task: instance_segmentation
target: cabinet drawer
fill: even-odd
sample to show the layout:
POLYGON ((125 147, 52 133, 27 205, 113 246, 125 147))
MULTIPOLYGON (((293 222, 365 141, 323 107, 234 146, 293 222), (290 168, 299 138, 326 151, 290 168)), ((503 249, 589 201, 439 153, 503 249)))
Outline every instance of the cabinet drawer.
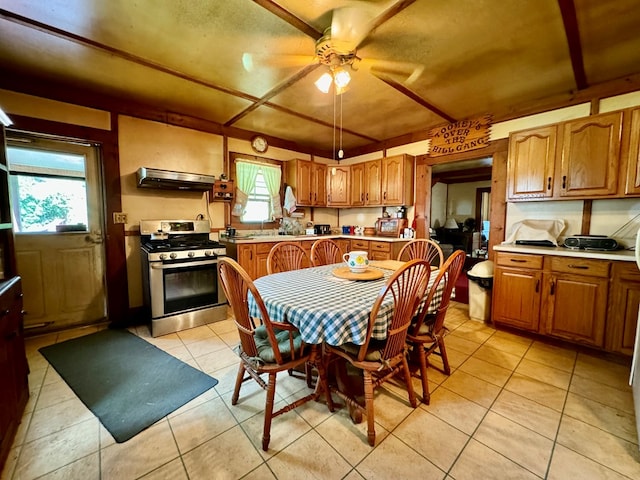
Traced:
POLYGON ((597 277, 609 278, 610 262, 599 260, 577 258, 561 257, 551 256, 548 260, 550 264, 550 268, 554 272, 566 273, 597 277))
POLYGON ((371 253, 376 252, 390 252, 391 250, 391 245, 389 242, 385 242, 371 241, 370 244, 370 251, 371 253))
POLYGON ((497 265, 523 268, 542 269, 543 263, 543 256, 539 255, 529 254, 507 253, 499 252, 496 259, 497 265))
POLYGON ((369 241, 365 240, 362 240, 354 239, 352 240, 351 241, 351 249, 354 250, 368 250, 369 248, 369 241))
POLYGON ((276 243, 271 242, 269 243, 257 243, 256 246, 256 253, 259 254, 269 253, 271 249, 275 244, 276 243))

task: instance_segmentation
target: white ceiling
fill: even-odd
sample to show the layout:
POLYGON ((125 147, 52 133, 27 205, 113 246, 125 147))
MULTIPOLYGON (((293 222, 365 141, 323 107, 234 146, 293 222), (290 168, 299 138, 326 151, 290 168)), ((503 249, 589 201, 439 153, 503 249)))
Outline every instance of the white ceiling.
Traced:
POLYGON ((148 109, 150 118, 174 115, 174 119, 205 120, 214 129, 243 138, 260 131, 275 145, 331 155, 334 123, 342 125, 345 156, 426 138, 428 129, 451 122, 491 113, 495 121, 572 103, 582 99, 640 88, 640 9, 636 0, 459 0, 371 1, 358 3, 374 7, 379 22, 360 45, 356 54, 363 59, 360 70, 352 72, 351 89, 334 101, 334 95, 320 93, 312 83, 328 68, 314 61, 314 44, 332 20, 332 9, 354 2, 319 0, 172 0, 0 0, 0 87, 28 91, 48 92, 51 96, 101 107, 148 109), (246 71, 241 61, 246 52, 254 58, 254 70, 246 71), (417 79, 409 83, 406 76, 414 67, 423 68, 417 79))

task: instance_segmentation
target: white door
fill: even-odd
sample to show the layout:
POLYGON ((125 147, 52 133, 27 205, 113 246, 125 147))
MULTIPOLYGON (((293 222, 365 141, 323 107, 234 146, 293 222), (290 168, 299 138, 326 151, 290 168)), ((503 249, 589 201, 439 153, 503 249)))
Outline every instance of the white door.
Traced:
POLYGON ((46 138, 7 132, 7 146, 18 274, 23 278, 25 328, 37 331, 55 330, 75 325, 91 324, 106 318, 106 298, 104 286, 104 259, 102 205, 99 152, 96 146, 74 141, 46 138))

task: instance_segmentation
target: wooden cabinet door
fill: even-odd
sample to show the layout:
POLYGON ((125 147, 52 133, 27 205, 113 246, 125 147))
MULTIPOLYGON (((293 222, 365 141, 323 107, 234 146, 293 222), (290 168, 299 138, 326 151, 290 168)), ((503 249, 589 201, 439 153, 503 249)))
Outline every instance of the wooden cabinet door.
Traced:
POLYGON ((509 200, 515 200, 553 197, 554 171, 557 142, 557 125, 538 128, 512 133, 509 137, 509 142, 507 172, 507 192, 509 200))
POLYGON ((364 183, 365 187, 364 189, 365 195, 364 205, 381 205, 381 167, 381 160, 375 160, 373 161, 365 162, 364 166, 365 170, 364 183))
POLYGON ((270 251, 273 246, 276 245, 276 242, 265 242, 255 244, 255 278, 258 278, 267 275, 267 259, 270 251))
POLYGON ((301 160, 296 160, 296 191, 295 193, 297 205, 307 206, 311 206, 313 198, 311 190, 312 168, 312 162, 301 160))
POLYGON ((329 165, 327 169, 328 172, 327 177, 328 188, 327 203, 328 206, 350 206, 349 191, 349 184, 350 170, 349 166, 335 166, 329 165))
POLYGON ((631 113, 629 153, 627 168, 625 194, 640 194, 640 109, 634 109, 631 113))
POLYGON ((399 156, 387 157, 382 160, 382 179, 381 183, 382 187, 382 204, 388 206, 400 206, 409 203, 413 203, 411 199, 406 198, 407 186, 412 186, 413 178, 407 178, 406 173, 407 158, 404 154, 399 156))
POLYGON ((255 244, 240 244, 237 248, 237 260, 240 265, 246 270, 248 274, 252 279, 256 279, 256 255, 255 244))
POLYGON ((492 317, 494 322, 530 331, 537 332, 539 325, 542 283, 542 271, 537 270, 497 267, 494 272, 493 288, 492 317))
POLYGON ((347 239, 337 239, 335 240, 341 250, 343 254, 349 252, 351 248, 350 245, 351 245, 351 241, 347 239))
POLYGON ((546 318, 543 329, 545 334, 597 347, 604 348, 604 333, 607 308, 608 279, 604 278, 565 273, 551 273, 545 275, 545 286, 547 305, 545 312, 546 318))
POLYGON ((640 272, 634 262, 614 262, 612 269, 612 275, 611 292, 609 304, 609 314, 606 329, 606 350, 627 355, 633 355, 634 344, 638 318, 638 311, 640 304, 640 272))
POLYGON ((358 164, 350 165, 350 181, 351 185, 350 206, 362 206, 365 202, 365 165, 362 163, 358 164))
POLYGON ((585 197, 617 194, 618 189, 618 173, 620 161, 620 153, 622 118, 622 112, 614 112, 566 122, 563 127, 562 141, 561 170, 557 180, 559 197, 585 197))
POLYGON ((311 184, 310 189, 311 201, 311 205, 316 206, 326 206, 327 202, 327 170, 325 164, 315 163, 311 163, 311 184))

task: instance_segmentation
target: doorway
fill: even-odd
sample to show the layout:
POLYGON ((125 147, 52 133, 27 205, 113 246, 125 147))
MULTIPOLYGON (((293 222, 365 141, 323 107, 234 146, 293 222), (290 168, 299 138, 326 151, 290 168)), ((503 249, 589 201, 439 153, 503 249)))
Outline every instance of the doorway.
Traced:
POLYGON ((106 319, 105 262, 102 227, 104 220, 101 212, 103 203, 100 173, 100 150, 96 145, 72 139, 57 138, 10 131, 7 135, 7 151, 18 274, 22 277, 24 297, 25 329, 36 333, 95 323, 106 319))
POLYGON ((443 249, 448 248, 452 251, 458 249, 464 250, 468 255, 472 256, 487 246, 489 238, 489 222, 491 206, 490 196, 493 160, 490 156, 477 159, 455 161, 433 165, 431 170, 430 211, 430 233, 443 245, 443 249))

